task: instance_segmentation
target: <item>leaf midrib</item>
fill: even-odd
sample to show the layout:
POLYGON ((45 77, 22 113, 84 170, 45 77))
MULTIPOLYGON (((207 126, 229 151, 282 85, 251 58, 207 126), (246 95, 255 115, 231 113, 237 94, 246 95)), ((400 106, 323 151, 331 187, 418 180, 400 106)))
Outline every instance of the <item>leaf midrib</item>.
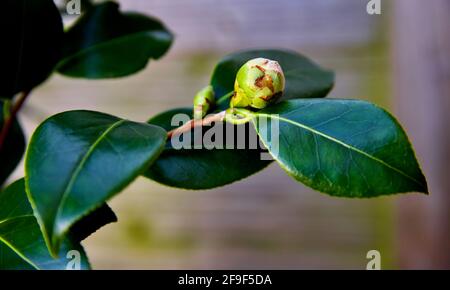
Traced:
MULTIPOLYGON (((125 122, 127 120, 122 119, 115 122, 108 127, 96 140, 88 149, 83 157, 80 162, 74 170, 70 179, 64 191, 59 203, 58 202, 58 207, 55 215, 55 219, 53 221, 53 226, 52 237, 55 233, 56 222, 61 213, 64 203, 72 189, 75 182, 88 159, 91 155, 99 143, 106 138, 107 135, 113 130, 125 122)), ((68 229, 64 229, 63 232, 67 230, 68 229)), ((53 236, 52 241, 53 243, 53 236)))
POLYGON ((32 214, 26 214, 24 215, 16 216, 12 217, 8 217, 2 220, 0 220, 0 225, 6 222, 13 221, 11 220, 23 218, 34 217, 34 215, 32 214))
POLYGON ((366 152, 351 145, 345 143, 331 136, 325 134, 310 127, 295 121, 286 118, 268 114, 258 113, 254 115, 261 116, 276 119, 293 125, 309 131, 314 134, 316 134, 334 142, 342 146, 354 151, 367 157, 379 163, 396 172, 410 180, 416 183, 422 187, 425 186, 421 182, 410 176, 399 169, 372 155, 366 152))

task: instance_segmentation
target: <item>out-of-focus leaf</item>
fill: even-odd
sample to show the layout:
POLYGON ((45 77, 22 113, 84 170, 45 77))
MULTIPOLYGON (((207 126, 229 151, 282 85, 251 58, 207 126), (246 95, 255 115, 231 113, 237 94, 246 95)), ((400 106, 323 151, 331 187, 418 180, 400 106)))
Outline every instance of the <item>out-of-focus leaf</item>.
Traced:
POLYGON ((63 31, 62 21, 59 12, 52 0, 3 0, 1 3, 0 16, 0 33, 1 37, 0 54, 0 96, 5 97, 12 97, 17 93, 21 91, 28 91, 43 82, 52 72, 61 55, 63 31))
POLYGON ((58 64, 58 71, 66 76, 92 79, 115 78, 131 75, 146 67, 149 59, 158 59, 168 51, 173 39, 171 32, 158 20, 141 14, 129 12, 124 13, 119 11, 119 5, 114 2, 105 2, 92 7, 65 33, 64 42, 64 59, 58 64))
MULTIPOLYGON (((7 136, 6 135, 5 143, 1 146, 0 151, 0 188, 12 172, 17 166, 21 160, 25 150, 25 138, 21 128, 20 124, 15 120, 7 136)), ((7 103, 9 101, 1 100, 0 98, 0 130, 2 130, 6 118, 9 114, 9 111, 7 103)))

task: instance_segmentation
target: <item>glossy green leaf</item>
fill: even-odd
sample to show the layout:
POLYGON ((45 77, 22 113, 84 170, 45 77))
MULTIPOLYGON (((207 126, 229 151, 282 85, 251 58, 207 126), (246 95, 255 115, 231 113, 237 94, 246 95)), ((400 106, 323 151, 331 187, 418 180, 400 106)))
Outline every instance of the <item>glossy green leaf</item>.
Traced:
MULTIPOLYGON (((25 138, 19 123, 15 121, 12 126, 6 138, 5 143, 1 146, 0 151, 0 189, 12 172, 17 166, 21 160, 25 150, 25 138)), ((3 127, 6 116, 9 114, 7 102, 9 101, 0 100, 0 131, 3 127)))
MULTIPOLYGON (((334 73, 322 68, 301 54, 292 51, 268 49, 269 50, 253 50, 234 53, 227 56, 219 62, 214 71, 211 80, 211 84, 214 88, 215 94, 217 99, 234 90, 234 83, 237 72, 244 63, 251 59, 261 57, 278 61, 284 72, 286 79, 286 87, 283 96, 280 100, 299 98, 321 98, 326 96, 330 91, 334 84, 334 73)), ((221 104, 220 108, 224 109, 229 105, 228 101, 221 104)))
POLYGON ((137 13, 123 13, 119 11, 119 5, 113 1, 92 6, 65 34, 64 51, 65 58, 58 64, 58 71, 66 76, 92 79, 115 78, 133 74, 145 68, 150 58, 158 59, 168 51, 173 39, 172 35, 161 22, 153 18, 137 13))
POLYGON ((384 110, 368 102, 356 100, 316 99, 305 100, 286 101, 255 114, 264 119, 254 118, 253 122, 264 143, 281 167, 297 180, 319 191, 340 197, 372 197, 389 194, 409 192, 428 192, 427 185, 407 136, 395 119, 384 110), (279 128, 278 148, 270 136, 277 136, 271 130, 278 127, 272 122, 278 122, 279 128))
POLYGON ((46 79, 52 72, 61 55, 61 51, 63 31, 62 21, 58 11, 52 0, 4 0, 1 5, 0 14, 1 23, 0 28, 2 43, 0 50, 0 96, 5 97, 12 97, 17 93, 21 91, 27 91, 38 85, 46 79))
POLYGON ((33 135, 26 156, 26 177, 27 193, 43 232, 46 241, 53 254, 57 252, 60 242, 72 225, 81 218, 101 205, 124 188, 155 160, 163 149, 167 134, 163 129, 148 124, 133 122, 102 113, 89 111, 71 111, 52 116, 39 126, 33 135))
POLYGON ((89 263, 85 253, 78 241, 67 237, 63 242, 60 250, 58 259, 53 259, 50 255, 47 248, 40 229, 26 195, 25 190, 24 179, 15 182, 2 192, 0 192, 0 269, 7 269, 11 270, 16 269, 26 270, 37 269, 66 269, 72 257, 67 255, 71 251, 76 250, 80 255, 80 269, 89 269, 89 263))
MULTIPOLYGON (((158 182, 173 187, 188 189, 209 189, 229 184, 247 177, 265 168, 271 161, 261 160, 261 150, 257 149, 215 149, 209 150, 205 148, 201 149, 181 149, 177 150, 171 147, 169 141, 165 150, 154 164, 145 172, 145 176, 158 182)), ((186 109, 175 109, 163 113, 150 119, 149 123, 163 127, 168 131, 176 127, 171 125, 172 117, 176 114, 185 114, 192 118, 192 109, 184 108, 186 109)))

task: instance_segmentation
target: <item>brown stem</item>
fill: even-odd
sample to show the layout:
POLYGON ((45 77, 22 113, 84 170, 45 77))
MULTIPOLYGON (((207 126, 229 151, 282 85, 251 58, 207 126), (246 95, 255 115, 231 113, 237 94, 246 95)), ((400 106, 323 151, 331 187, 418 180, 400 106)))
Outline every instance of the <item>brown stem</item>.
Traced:
POLYGON ((16 118, 17 114, 23 106, 27 98, 30 94, 30 91, 26 91, 21 93, 17 101, 14 105, 0 132, 0 152, 2 148, 3 147, 9 132, 16 118))
POLYGON ((174 136, 179 135, 192 130, 193 129, 197 127, 210 125, 214 122, 221 122, 224 120, 226 112, 222 110, 222 112, 212 115, 206 117, 206 118, 199 120, 191 120, 183 125, 179 127, 168 132, 168 139, 170 139, 174 136))

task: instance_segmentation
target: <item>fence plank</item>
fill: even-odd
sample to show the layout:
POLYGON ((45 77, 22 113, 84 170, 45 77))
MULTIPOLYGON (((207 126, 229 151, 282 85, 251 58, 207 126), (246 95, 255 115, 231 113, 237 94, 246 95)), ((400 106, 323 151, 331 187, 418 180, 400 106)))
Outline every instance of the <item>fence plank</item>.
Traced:
POLYGON ((393 61, 394 59, 397 110, 400 118, 410 135, 427 176, 431 193, 429 197, 409 196, 399 200, 399 224, 398 247, 401 266, 408 268, 450 268, 450 182, 448 170, 450 159, 450 131, 448 127, 450 123, 450 66, 448 54, 450 50, 450 2, 445 0, 422 1, 418 0, 400 0, 394 2, 393 61))

